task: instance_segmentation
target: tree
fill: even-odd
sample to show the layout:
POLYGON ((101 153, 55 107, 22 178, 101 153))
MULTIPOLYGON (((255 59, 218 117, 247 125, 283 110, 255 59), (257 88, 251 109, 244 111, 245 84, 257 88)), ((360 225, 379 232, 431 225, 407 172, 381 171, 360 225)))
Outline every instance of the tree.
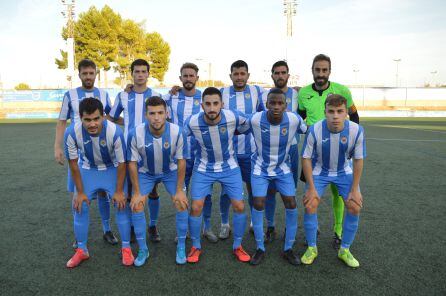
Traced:
MULTIPOLYGON (((156 33, 147 33, 144 28, 144 22, 138 23, 129 19, 123 19, 119 14, 114 12, 110 7, 105 5, 100 12, 96 7, 92 6, 87 12, 81 13, 74 26, 75 54, 75 63, 84 58, 88 58, 94 61, 97 65, 99 69, 103 69, 106 74, 114 63, 113 70, 119 73, 119 77, 115 81, 124 83, 130 79, 129 67, 132 61, 137 58, 143 58, 149 61, 151 65, 151 70, 152 76, 160 81, 164 79, 165 73, 168 69, 170 50, 168 43, 163 40, 160 34, 156 33)), ((59 69, 66 69, 68 65, 67 60, 67 52, 60 50, 62 59, 56 59, 55 62, 59 69)), ((65 26, 62 31, 62 38, 67 41, 68 33, 65 26)))
POLYGON ((20 83, 14 87, 16 91, 17 90, 29 90, 31 89, 29 85, 25 83, 20 83))

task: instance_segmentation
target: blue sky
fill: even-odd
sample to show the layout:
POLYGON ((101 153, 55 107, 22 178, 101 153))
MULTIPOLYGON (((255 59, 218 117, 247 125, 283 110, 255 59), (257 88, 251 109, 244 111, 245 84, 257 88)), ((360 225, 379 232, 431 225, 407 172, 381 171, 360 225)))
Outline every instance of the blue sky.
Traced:
MULTIPOLYGON (((105 3, 124 17, 139 21, 146 20, 146 30, 159 32, 171 46, 171 62, 165 83, 177 83, 178 70, 182 63, 188 61, 197 62, 202 70, 201 77, 205 80, 209 74, 204 69, 209 61, 212 65, 212 78, 228 82, 229 66, 235 59, 245 59, 250 66, 251 80, 269 82, 269 70, 272 63, 288 55, 291 73, 299 76, 298 84, 303 85, 311 82, 311 59, 318 53, 329 54, 333 62, 332 80, 347 84, 362 83, 377 85, 395 85, 396 64, 392 59, 401 58, 399 73, 401 85, 418 86, 430 81, 446 84, 446 32, 446 1, 384 0, 365 1, 355 0, 327 1, 298 0, 297 15, 294 20, 294 36, 290 43, 285 40, 285 19, 283 15, 282 0, 166 1, 92 1, 78 0, 75 7, 78 14, 93 5, 101 9, 105 3), (353 67, 359 69, 358 76, 354 76, 353 67), (433 77, 431 71, 438 71, 433 77)), ((63 8, 61 2, 56 0, 0 1, 0 77, 5 87, 11 87, 20 82, 27 82, 33 86, 64 86, 66 73, 55 66, 54 59, 65 45, 59 34, 65 21, 60 12, 63 8)))

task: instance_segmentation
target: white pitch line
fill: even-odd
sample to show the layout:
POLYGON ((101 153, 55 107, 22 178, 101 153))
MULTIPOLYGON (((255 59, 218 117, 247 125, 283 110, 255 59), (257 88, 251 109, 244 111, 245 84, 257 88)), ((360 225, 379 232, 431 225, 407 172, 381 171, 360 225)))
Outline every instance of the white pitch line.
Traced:
POLYGON ((396 128, 407 129, 419 131, 423 131, 437 133, 446 134, 446 131, 431 130, 427 129, 421 129, 417 128, 407 127, 392 125, 379 125, 373 124, 369 126, 372 126, 386 128, 390 127, 391 128, 396 128))
POLYGON ((376 138, 366 137, 366 141, 369 140, 387 141, 394 141, 411 142, 446 142, 446 140, 440 140, 430 139, 426 140, 410 139, 406 139, 388 138, 376 138))

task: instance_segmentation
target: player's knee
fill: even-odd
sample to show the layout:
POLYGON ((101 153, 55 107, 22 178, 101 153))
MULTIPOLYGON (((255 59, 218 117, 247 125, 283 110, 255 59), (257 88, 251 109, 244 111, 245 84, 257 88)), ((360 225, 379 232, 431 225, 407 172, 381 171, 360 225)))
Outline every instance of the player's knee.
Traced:
POLYGON ((244 205, 243 201, 232 201, 232 204, 234 212, 239 213, 245 212, 244 211, 244 205))
POLYGON ((141 204, 136 205, 133 209, 134 214, 135 213, 139 213, 143 211, 144 211, 144 205, 140 203, 141 204))
POLYGON ((346 207, 348 212, 353 215, 359 215, 361 210, 361 208, 358 204, 351 200, 349 202, 348 200, 345 204, 346 207))
POLYGON ((284 207, 287 209, 295 209, 297 205, 296 206, 296 201, 294 197, 284 197, 283 199, 284 203, 284 207))
POLYGON ((254 209, 258 210, 256 211, 260 211, 264 210, 265 206, 265 198, 254 198, 253 201, 253 205, 254 209))
POLYGON ((195 216, 199 216, 201 214, 203 207, 203 202, 192 201, 191 211, 191 215, 197 217, 195 216))

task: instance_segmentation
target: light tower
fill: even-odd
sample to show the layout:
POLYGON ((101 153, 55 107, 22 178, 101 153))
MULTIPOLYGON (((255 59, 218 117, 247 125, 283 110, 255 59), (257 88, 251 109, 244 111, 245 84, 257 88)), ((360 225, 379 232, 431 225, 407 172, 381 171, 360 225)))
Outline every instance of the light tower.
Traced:
POLYGON ((74 23, 75 11, 74 13, 75 5, 75 0, 61 0, 61 1, 65 9, 61 12, 65 19, 67 19, 67 36, 68 34, 67 43, 67 79, 69 88, 73 88, 72 87, 73 80, 75 76, 74 53, 74 23))
POLYGON ((396 58, 392 60, 395 62, 396 62, 396 87, 400 86, 399 85, 399 63, 401 62, 401 58, 396 58))
POLYGON ((284 17, 285 15, 287 19, 287 23, 286 40, 287 40, 285 56, 285 60, 288 60, 288 46, 290 42, 293 35, 293 17, 296 15, 297 11, 297 5, 298 5, 296 0, 284 0, 283 4, 284 8, 284 17))

